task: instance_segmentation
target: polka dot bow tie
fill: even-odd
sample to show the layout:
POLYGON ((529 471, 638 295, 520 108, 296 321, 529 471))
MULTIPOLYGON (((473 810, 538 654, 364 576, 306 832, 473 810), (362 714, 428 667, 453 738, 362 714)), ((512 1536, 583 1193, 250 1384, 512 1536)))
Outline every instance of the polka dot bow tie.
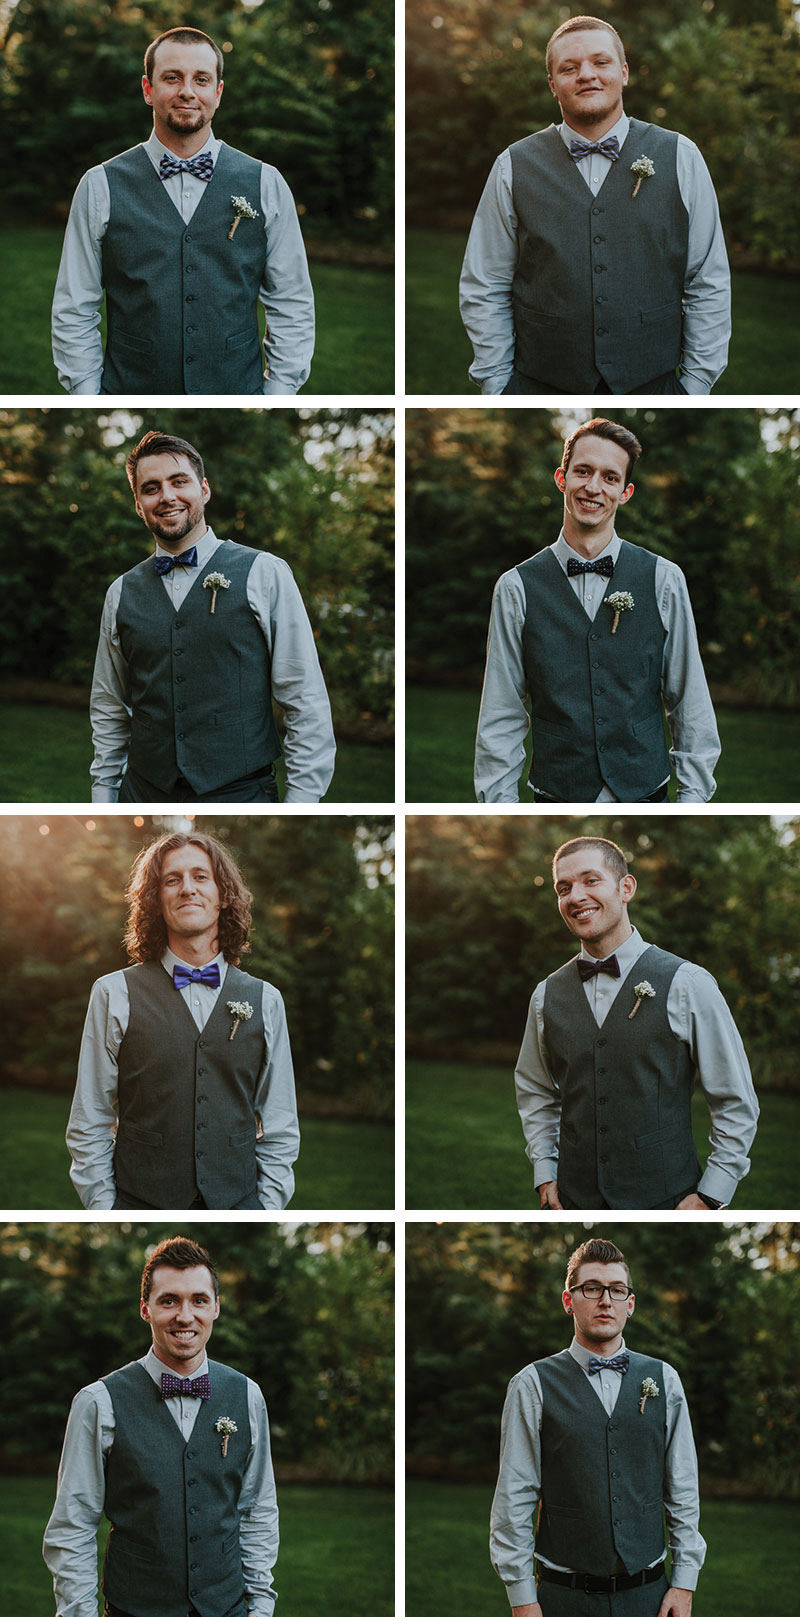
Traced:
POLYGON ((591 1357, 587 1366, 588 1373, 591 1377, 604 1369, 611 1369, 623 1375, 627 1373, 629 1366, 629 1353, 624 1351, 611 1358, 591 1357))
POLYGON ((583 562, 576 558, 567 558, 567 572, 569 577, 576 576, 581 574, 594 572, 606 577, 613 576, 614 565, 612 557, 602 557, 594 561, 583 562))
POLYGON ((207 183, 212 179, 214 170, 213 158, 210 153, 206 152, 185 160, 180 160, 165 154, 161 159, 159 169, 159 177, 162 181, 174 175, 185 172, 207 183))
POLYGON ((183 1378, 164 1371, 161 1375, 161 1396, 162 1400, 178 1395, 186 1395, 199 1398, 204 1401, 211 1399, 211 1384, 209 1375, 204 1373, 194 1378, 183 1378))

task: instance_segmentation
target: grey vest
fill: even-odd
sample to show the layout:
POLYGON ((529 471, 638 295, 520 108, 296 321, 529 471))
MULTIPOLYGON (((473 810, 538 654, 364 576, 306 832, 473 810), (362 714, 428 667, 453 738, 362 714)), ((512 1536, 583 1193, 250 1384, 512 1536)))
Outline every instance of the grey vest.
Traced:
POLYGON ((682 960, 651 945, 636 961, 601 1027, 596 1024, 574 958, 547 979, 544 1001, 544 1032, 551 1070, 562 1101, 558 1170, 559 1187, 577 1208, 592 1207, 595 1189, 611 1208, 653 1207, 696 1185, 701 1174, 690 1123, 695 1068, 688 1048, 672 1033, 667 1016, 667 993, 682 960), (644 999, 631 1020, 629 1015, 636 1002, 633 986, 646 979, 656 991, 655 998, 644 999))
POLYGON ((183 1438, 149 1373, 135 1362, 103 1378, 114 1408, 114 1442, 107 1458, 105 1512, 112 1525, 105 1556, 102 1587, 108 1602, 134 1617, 185 1617, 190 1605, 203 1617, 225 1617, 244 1608, 244 1584, 240 1549, 238 1505, 250 1443, 247 1385, 245 1375, 209 1360, 212 1398, 202 1402, 188 1443, 183 1438), (237 1427, 223 1459, 215 1423, 223 1415, 232 1417, 237 1427))
POLYGON ((102 277, 106 295, 107 333, 102 392, 166 394, 261 393, 263 381, 263 363, 257 323, 258 296, 266 268, 266 233, 260 206, 261 163, 222 143, 212 176, 191 220, 185 224, 141 144, 104 164, 110 195, 110 215, 102 246, 102 277), (240 223, 232 241, 226 239, 235 215, 231 196, 244 195, 260 216, 240 223))
POLYGON ((525 589, 526 614, 522 637, 523 654, 532 707, 533 759, 531 777, 537 788, 564 802, 595 801, 605 783, 622 803, 638 800, 653 794, 671 772, 664 739, 661 697, 662 664, 665 635, 655 596, 656 555, 623 541, 612 579, 607 582, 606 596, 623 589, 634 596, 635 608, 621 614, 616 633, 612 633, 613 611, 602 602, 593 621, 589 618, 551 549, 543 550, 517 568, 525 589))
POLYGON ((575 1359, 567 1350, 535 1364, 542 1387, 542 1492, 535 1546, 547 1560, 604 1577, 611 1574, 619 1557, 628 1573, 640 1572, 664 1551, 663 1488, 666 1436, 666 1401, 663 1363, 632 1352, 628 1372, 622 1378, 617 1402, 610 1417, 575 1359), (648 1397, 640 1414, 642 1381, 651 1376, 660 1390, 658 1396, 648 1397))
POLYGON ((207 794, 269 765, 281 752, 271 704, 270 658, 264 636, 247 600, 247 578, 259 552, 226 540, 215 551, 176 613, 150 556, 124 576, 116 615, 120 644, 128 665, 131 717, 129 768, 169 798, 180 774, 198 794, 207 794), (222 572, 231 586, 217 592, 215 612, 211 614, 212 592, 202 584, 208 572, 222 572))
POLYGON ((119 1119, 114 1158, 114 1174, 118 1188, 156 1207, 188 1208, 200 1191, 209 1209, 230 1209, 248 1199, 254 1207, 257 1183, 255 1089, 265 1056, 261 982, 229 965, 214 1011, 200 1033, 183 996, 159 961, 132 966, 125 971, 130 1007, 129 1024, 119 1051, 118 1107, 119 1119), (228 1000, 251 1003, 253 1017, 239 1023, 234 1039, 229 1038, 234 1021, 227 1007, 228 1000))
POLYGON ((625 393, 676 368, 681 352, 682 300, 688 253, 688 216, 679 191, 676 166, 677 134, 633 119, 629 133, 598 194, 593 196, 554 125, 511 146, 513 201, 518 220, 519 258, 512 289, 516 342, 515 367, 525 374, 563 392, 579 391, 605 381, 613 393, 625 393), (631 163, 643 155, 651 158, 656 172, 643 180, 635 199, 631 163))

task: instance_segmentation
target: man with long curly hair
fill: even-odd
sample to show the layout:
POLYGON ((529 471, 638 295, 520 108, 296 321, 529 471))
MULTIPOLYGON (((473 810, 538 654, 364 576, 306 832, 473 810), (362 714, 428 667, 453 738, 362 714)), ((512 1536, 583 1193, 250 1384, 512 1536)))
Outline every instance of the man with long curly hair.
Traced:
POLYGON ((214 836, 195 832, 166 834, 143 849, 135 861, 127 892, 129 909, 125 944, 134 965, 101 977, 93 987, 81 1048, 76 1088, 67 1131, 73 1181, 86 1208, 254 1209, 286 1207, 294 1187, 293 1165, 299 1144, 292 1061, 283 1002, 278 990, 238 969, 240 957, 250 948, 251 896, 231 855, 214 836))

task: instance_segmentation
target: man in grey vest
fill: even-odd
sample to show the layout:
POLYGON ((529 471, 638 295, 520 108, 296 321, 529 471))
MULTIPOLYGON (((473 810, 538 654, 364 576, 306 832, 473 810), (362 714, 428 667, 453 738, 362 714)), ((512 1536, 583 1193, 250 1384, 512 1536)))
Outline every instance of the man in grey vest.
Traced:
POLYGON ((496 160, 476 213, 461 276, 461 313, 476 355, 469 377, 486 393, 520 395, 592 392, 708 394, 726 366, 730 330, 730 275, 715 193, 708 171, 696 146, 683 136, 625 115, 621 99, 629 76, 622 40, 608 21, 579 15, 562 24, 548 42, 546 60, 549 86, 561 109, 562 121, 515 143, 496 160))
POLYGON ((53 354, 61 385, 72 394, 296 394, 308 376, 314 344, 314 305, 303 242, 292 194, 278 170, 219 141, 210 126, 222 93, 223 52, 199 29, 179 27, 160 35, 147 49, 142 89, 154 119, 150 139, 86 172, 77 188, 69 217, 53 304, 53 354), (262 353, 257 316, 259 301, 267 313, 262 353), (99 328, 104 297, 107 322, 105 355, 99 328))
POLYGON ((563 529, 556 542, 501 576, 494 592, 475 756, 475 789, 478 802, 516 802, 529 722, 526 703, 530 697, 533 750, 530 779, 536 802, 664 801, 667 797, 671 764, 676 770, 679 802, 708 801, 716 790, 713 771, 721 749, 684 575, 675 563, 619 538, 615 529, 616 511, 634 495, 633 470, 642 447, 630 429, 601 417, 578 427, 567 440, 554 480, 564 499, 563 529), (673 742, 669 755, 664 742, 664 710, 673 742))
POLYGON ((603 837, 577 837, 560 847, 552 860, 554 885, 561 917, 581 946, 579 954, 537 986, 532 998, 516 1072, 517 1101, 541 1206, 558 1209, 637 1208, 700 1210, 727 1205, 750 1166, 748 1152, 754 1138, 759 1111, 746 1054, 733 1018, 714 979, 702 968, 644 941, 629 919, 628 908, 638 885, 619 846, 603 837), (709 1159, 702 1172, 693 1140, 691 1109, 694 1086, 698 1079, 711 1116, 709 1159))
POLYGON ((95 755, 91 771, 94 802, 277 801, 274 764, 281 751, 272 703, 279 702, 286 718, 287 802, 317 802, 332 779, 335 750, 329 703, 309 619, 287 562, 267 552, 219 539, 206 522, 205 509, 211 495, 200 452, 180 437, 149 431, 128 456, 127 469, 138 513, 156 540, 156 553, 113 582, 105 598, 90 703, 95 755))
POLYGON ((71 1177, 86 1208, 256 1209, 285 1207, 292 1196, 299 1139, 291 1053, 282 997, 275 987, 240 970, 238 960, 248 948, 252 898, 230 853, 210 834, 176 832, 159 837, 138 855, 127 891, 129 910, 125 943, 134 966, 103 976, 94 984, 85 1025, 66 1140, 72 1157, 71 1177))
POLYGON ((510 1383, 503 1414, 499 1476, 492 1508, 490 1549, 493 1565, 504 1584, 515 1617, 688 1617, 707 1546, 700 1534, 697 1461, 686 1397, 673 1366, 627 1349, 622 1332, 635 1304, 630 1271, 622 1253, 610 1240, 590 1239, 571 1254, 562 1299, 565 1311, 574 1321, 575 1337, 567 1350, 528 1365, 510 1383), (665 1513, 672 1561, 670 1583, 665 1574, 665 1513), (532 1518, 538 1506, 538 1520, 532 1535, 532 1518))
POLYGON ((207 1358, 206 1347, 220 1309, 218 1276, 208 1252, 187 1238, 164 1239, 148 1257, 142 1277, 140 1311, 153 1336, 146 1356, 80 1389, 72 1404, 61 1459, 55 1505, 44 1536, 44 1559, 53 1576, 57 1611, 75 1617, 97 1617, 97 1532, 103 1513, 111 1523, 101 1582, 106 1601, 105 1617, 241 1617, 271 1617, 276 1599, 271 1576, 278 1549, 278 1517, 266 1405, 259 1387, 240 1372, 207 1358))

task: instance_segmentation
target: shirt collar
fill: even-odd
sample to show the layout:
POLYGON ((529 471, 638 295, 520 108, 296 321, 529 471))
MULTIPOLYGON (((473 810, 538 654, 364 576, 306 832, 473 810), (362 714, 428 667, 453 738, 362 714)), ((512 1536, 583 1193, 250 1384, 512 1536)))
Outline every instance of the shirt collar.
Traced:
MULTIPOLYGON (((153 130, 144 145, 144 149, 154 167, 158 172, 162 156, 177 158, 177 154, 162 143, 153 130)), ((206 152, 210 154, 215 165, 219 152, 221 143, 214 135, 212 129, 209 127, 206 142, 199 152, 191 155, 201 155, 206 152)))
MULTIPOLYGON (((198 569, 203 568, 209 560, 222 541, 218 540, 210 526, 196 544, 198 563, 198 569)), ((174 552, 163 547, 157 540, 155 554, 159 556, 174 556, 174 552)))
MULTIPOLYGON (((630 120, 624 111, 615 125, 600 138, 607 139, 616 134, 619 143, 620 151, 628 134, 630 126, 630 120)), ((572 139, 588 140, 586 135, 570 127, 564 120, 558 127, 559 133, 568 150, 572 139)))
MULTIPOLYGON (((574 1358, 584 1371, 587 1371, 589 1362, 593 1357, 601 1357, 590 1350, 585 1348, 573 1338, 568 1350, 572 1357, 574 1358)), ((620 1347, 617 1351, 620 1352, 626 1350, 625 1341, 623 1337, 620 1347)))
MULTIPOLYGON (((561 567, 563 572, 567 573, 567 563, 570 558, 579 559, 578 552, 566 542, 563 528, 556 542, 550 547, 561 567)), ((622 542, 619 536, 614 532, 606 547, 592 560, 597 560, 601 556, 609 556, 616 567, 622 542)))
MULTIPOLYGON (((148 1373, 160 1390, 162 1373, 171 1373, 175 1374, 179 1372, 170 1372, 167 1366, 155 1353, 152 1345, 146 1355, 138 1361, 148 1373)), ((203 1363, 186 1378, 192 1380, 204 1373, 208 1373, 208 1356, 204 1354, 203 1363)))
MULTIPOLYGON (((161 958, 161 962, 166 972, 171 978, 174 965, 182 965, 187 971, 191 971, 195 968, 176 954, 168 946, 161 958)), ((219 952, 209 961, 203 963, 203 966, 216 962, 219 966, 221 987, 227 968, 223 953, 219 952)))
MULTIPOLYGON (((631 936, 613 952, 616 956, 620 969, 620 976, 623 977, 639 957, 650 945, 644 942, 637 929, 633 928, 631 936)), ((580 957, 595 963, 596 957, 587 952, 584 945, 581 945, 580 957)))

